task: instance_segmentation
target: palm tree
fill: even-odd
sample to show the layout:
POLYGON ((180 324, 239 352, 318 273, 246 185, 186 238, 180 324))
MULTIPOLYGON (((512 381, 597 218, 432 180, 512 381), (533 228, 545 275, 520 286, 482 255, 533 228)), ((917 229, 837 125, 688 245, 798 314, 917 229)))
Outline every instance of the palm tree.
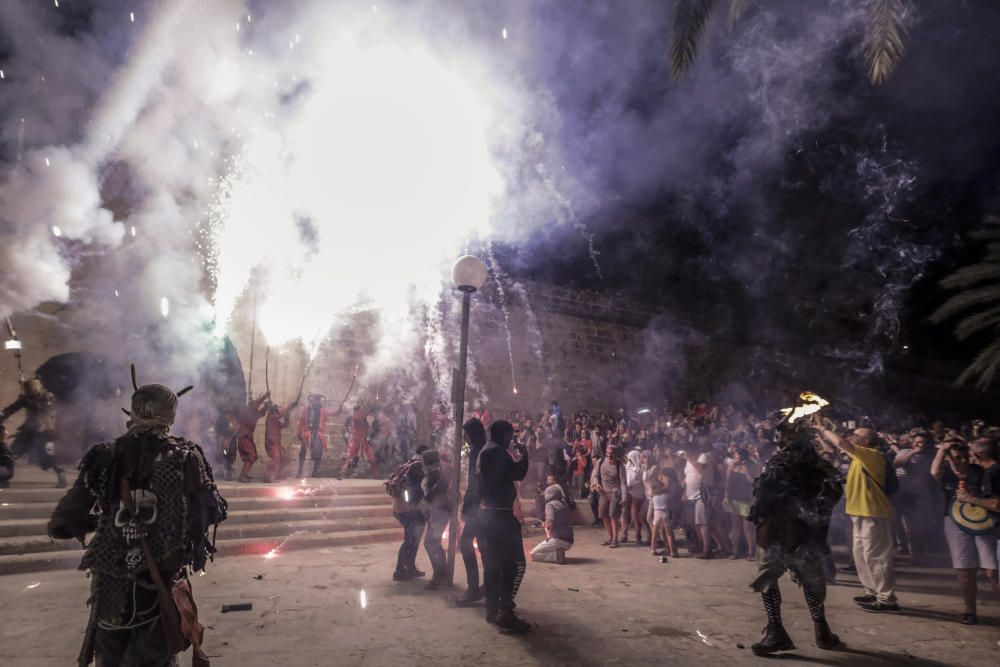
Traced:
POLYGON ((1000 369, 1000 216, 987 216, 982 228, 969 234, 971 238, 986 243, 986 255, 981 261, 961 268, 943 279, 940 284, 945 288, 958 291, 931 315, 931 321, 939 323, 960 315, 953 333, 962 342, 977 333, 989 331, 991 339, 959 377, 955 384, 963 384, 974 380, 977 387, 983 390, 987 389, 1000 369))
MULTIPOLYGON (((865 37, 865 54, 867 73, 873 84, 881 84, 892 72, 905 53, 902 38, 905 31, 906 0, 868 0, 868 24, 865 37)), ((718 5, 717 0, 677 0, 670 51, 671 69, 674 76, 678 79, 689 69, 697 55, 699 44, 709 21, 718 5)), ((737 23, 750 3, 750 0, 729 0, 728 21, 730 29, 737 23)))

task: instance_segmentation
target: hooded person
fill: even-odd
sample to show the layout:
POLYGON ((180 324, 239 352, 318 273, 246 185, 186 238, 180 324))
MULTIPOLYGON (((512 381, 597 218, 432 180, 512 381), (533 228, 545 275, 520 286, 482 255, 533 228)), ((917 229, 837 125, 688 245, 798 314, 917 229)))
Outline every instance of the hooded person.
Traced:
POLYGON ((251 471, 254 464, 258 458, 257 448, 254 439, 255 430, 259 421, 266 413, 268 408, 270 393, 267 392, 256 399, 250 401, 240 414, 239 421, 239 428, 236 436, 238 453, 243 464, 238 481, 244 483, 252 482, 251 471))
POLYGON ((445 554, 442 544, 442 535, 452 515, 449 494, 449 477, 441 465, 441 458, 437 451, 429 449, 421 453, 424 473, 422 484, 423 497, 427 507, 427 525, 424 540, 424 546, 432 565, 433 575, 427 587, 433 589, 449 585, 445 554))
POLYGON ((306 453, 310 455, 312 463, 312 477, 316 476, 324 453, 328 447, 327 426, 327 419, 332 413, 324 406, 325 398, 322 394, 310 394, 306 405, 300 414, 298 426, 298 437, 301 444, 298 455, 298 463, 297 478, 303 478, 306 453))
POLYGON ((813 430, 800 421, 795 423, 783 422, 778 428, 776 436, 777 449, 755 482, 753 501, 748 518, 756 526, 758 575, 750 586, 761 595, 768 622, 762 640, 751 647, 754 654, 764 655, 796 648, 782 624, 779 579, 787 571, 791 571, 793 581, 801 585, 814 627, 816 647, 823 649, 834 649, 841 645, 838 636, 831 631, 825 616, 826 581, 825 559, 829 551, 827 535, 833 510, 843 493, 840 476, 836 468, 818 455, 813 444, 813 430))
POLYGON ((565 564, 565 553, 573 546, 574 538, 569 509, 566 499, 564 490, 557 484, 552 484, 544 490, 545 508, 544 513, 545 517, 544 526, 546 533, 546 540, 535 546, 529 555, 533 561, 565 564))
POLYGON ((176 415, 178 398, 191 388, 176 393, 160 383, 137 387, 132 397, 127 432, 114 441, 94 445, 83 458, 75 484, 60 501, 48 524, 51 538, 84 540, 87 532, 94 531, 79 566, 91 576, 90 618, 78 664, 87 666, 96 655, 98 665, 175 665, 174 656, 192 645, 198 665, 208 665, 200 647, 204 628, 198 623, 187 572, 202 570, 216 550, 208 532, 226 517, 226 504, 216 488, 210 466, 198 444, 168 434, 176 415))
POLYGON ((55 457, 55 396, 47 390, 37 377, 23 381, 21 392, 16 401, 0 411, 0 425, 19 411, 24 410, 25 418, 15 435, 11 449, 15 460, 25 454, 29 454, 29 459, 37 458, 42 470, 53 470, 57 476, 57 488, 64 488, 67 484, 65 472, 57 463, 55 457))
POLYGON ((282 445, 282 431, 289 426, 291 413, 297 406, 297 402, 293 402, 283 409, 271 401, 265 419, 265 451, 269 457, 269 461, 265 476, 265 482, 280 481, 286 477, 289 460, 288 449, 282 445))

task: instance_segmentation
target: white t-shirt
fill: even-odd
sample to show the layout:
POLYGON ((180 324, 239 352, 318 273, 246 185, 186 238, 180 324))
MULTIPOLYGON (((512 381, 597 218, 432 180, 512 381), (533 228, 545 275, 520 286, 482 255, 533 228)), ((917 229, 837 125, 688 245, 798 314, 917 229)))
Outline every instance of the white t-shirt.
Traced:
MULTIPOLYGON (((702 474, 697 471, 691 462, 686 462, 684 471, 685 479, 685 498, 688 500, 697 500, 701 499, 701 487, 703 480, 702 474)), ((705 467, 709 483, 713 475, 711 469, 707 467, 710 460, 707 453, 701 453, 697 459, 698 463, 705 467)))

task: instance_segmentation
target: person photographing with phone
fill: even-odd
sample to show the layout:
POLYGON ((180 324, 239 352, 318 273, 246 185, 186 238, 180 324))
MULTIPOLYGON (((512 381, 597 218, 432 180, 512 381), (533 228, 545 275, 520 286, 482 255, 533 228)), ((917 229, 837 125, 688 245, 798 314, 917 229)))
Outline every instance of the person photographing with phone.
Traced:
POLYGON ((518 501, 515 483, 523 480, 529 468, 528 449, 523 442, 514 444, 515 458, 508 452, 514 437, 514 429, 510 422, 499 420, 490 425, 490 441, 480 452, 476 465, 480 495, 481 544, 484 562, 486 621, 497 626, 502 633, 524 633, 531 629, 530 624, 519 618, 514 611, 514 599, 526 569, 526 563, 520 524, 514 514, 514 503, 518 501))

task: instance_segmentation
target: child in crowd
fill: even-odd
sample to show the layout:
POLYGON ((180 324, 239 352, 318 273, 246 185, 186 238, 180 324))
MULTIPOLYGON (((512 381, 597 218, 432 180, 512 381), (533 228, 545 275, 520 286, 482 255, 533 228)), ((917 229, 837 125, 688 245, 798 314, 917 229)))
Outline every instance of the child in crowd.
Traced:
POLYGON ((668 553, 675 558, 677 554, 673 540, 672 531, 670 526, 668 510, 669 502, 669 491, 658 478, 651 485, 652 493, 653 520, 651 528, 651 554, 655 556, 662 555, 656 548, 656 539, 661 539, 665 549, 664 553, 668 553))
POLYGON ((586 497, 585 488, 585 474, 588 463, 588 454, 583 446, 576 445, 572 465, 572 475, 571 486, 581 500, 586 497))

